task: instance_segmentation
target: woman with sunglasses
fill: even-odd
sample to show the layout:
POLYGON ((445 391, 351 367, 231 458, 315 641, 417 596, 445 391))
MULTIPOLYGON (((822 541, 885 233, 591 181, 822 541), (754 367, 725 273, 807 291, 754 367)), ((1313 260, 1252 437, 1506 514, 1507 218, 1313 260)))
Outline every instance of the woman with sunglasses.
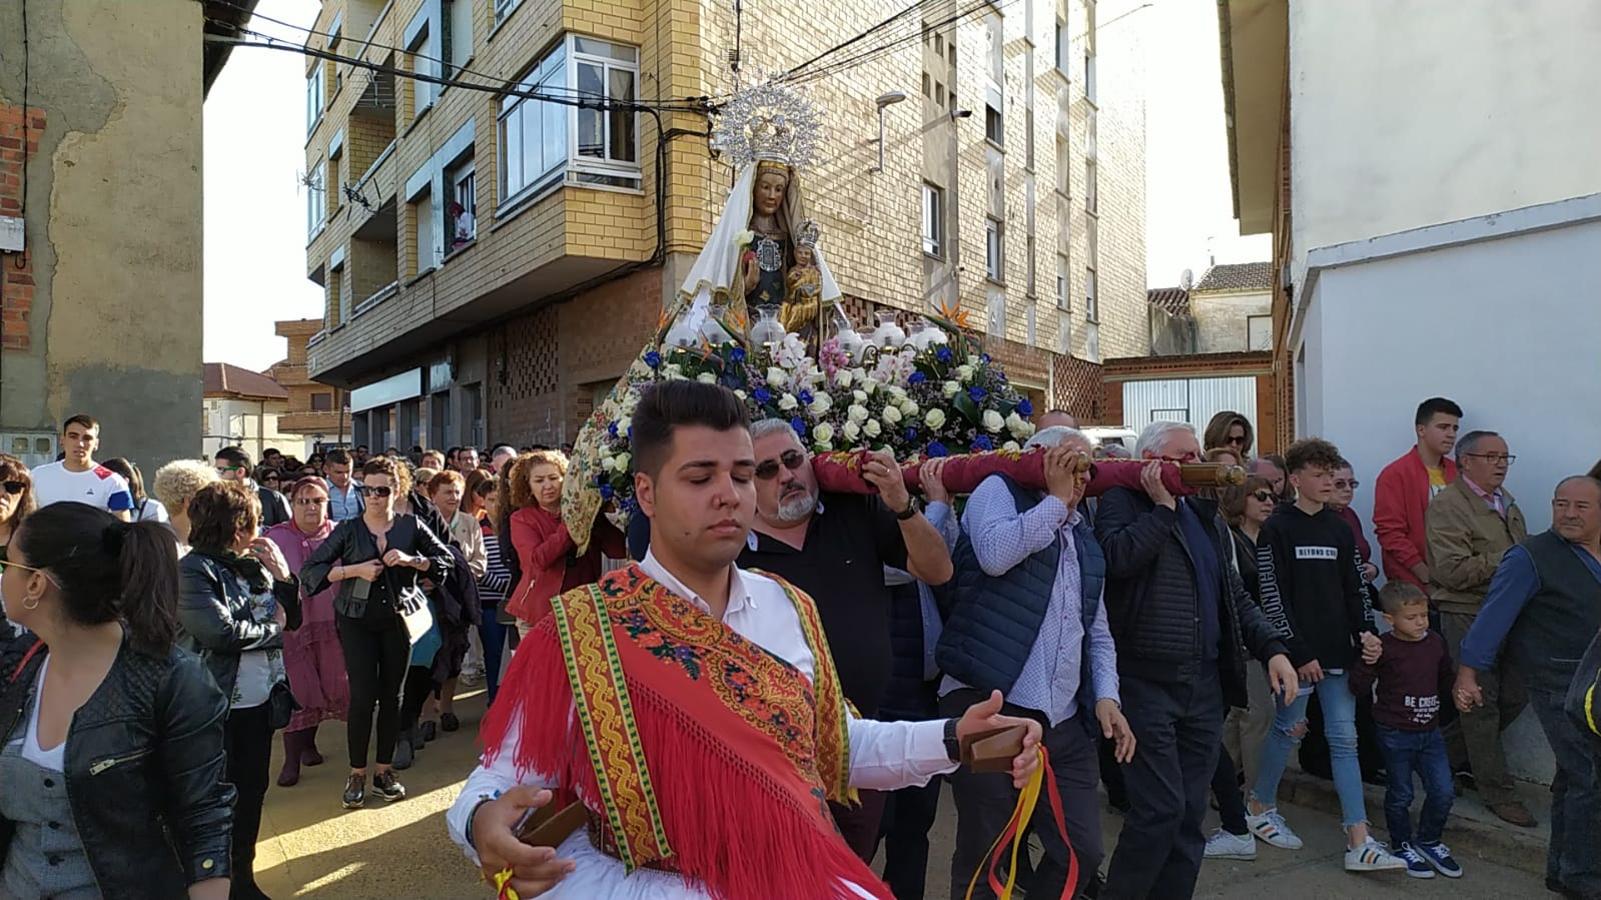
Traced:
MULTIPOLYGON (((0 453, 0 564, 7 560, 7 548, 23 521, 35 508, 31 479, 27 466, 16 456, 0 453)), ((0 635, 7 633, 9 629, 3 608, 0 608, 0 635)))
POLYGON ((100 462, 104 466, 122 476, 128 484, 133 503, 130 516, 132 521, 148 521, 165 522, 169 520, 166 510, 158 500, 146 494, 142 473, 136 464, 124 458, 116 457, 100 462))
POLYGON ((341 801, 348 810, 360 807, 366 802, 368 753, 377 706, 376 769, 371 790, 387 802, 403 799, 407 794, 392 770, 400 723, 400 690, 410 661, 411 641, 401 610, 427 604, 420 581, 424 576, 438 582, 453 565, 453 556, 442 540, 415 516, 394 512, 401 480, 398 462, 382 456, 365 462, 360 492, 364 506, 362 516, 339 522, 325 542, 308 557, 299 575, 304 593, 315 595, 338 583, 334 606, 336 628, 345 659, 350 695, 347 723, 350 773, 341 801))
POLYGON ((524 634, 550 612, 552 596, 597 581, 602 573, 602 554, 622 560, 628 552, 622 535, 603 518, 597 520, 587 552, 575 557, 576 546, 561 518, 561 495, 568 459, 558 451, 534 451, 518 458, 509 475, 511 504, 515 507, 509 518, 510 537, 520 565, 521 579, 508 598, 507 610, 517 621, 518 634, 524 634))
POLYGON ((1363 580, 1371 585, 1378 577, 1378 568, 1371 560, 1371 546, 1364 534, 1361 519, 1351 505, 1354 498, 1354 493, 1360 483, 1356 480, 1352 466, 1348 461, 1341 460, 1341 465, 1334 473, 1334 491, 1327 505, 1351 528, 1356 543, 1363 580))
POLYGON ((226 698, 197 656, 175 647, 178 565, 172 534, 156 522, 129 524, 84 503, 60 502, 34 512, 12 534, 6 562, 0 564, 0 595, 8 615, 29 631, 0 642, 0 841, 0 897, 229 897, 234 788, 228 778, 225 745, 226 698))
POLYGON ((1233 451, 1241 462, 1249 458, 1254 441, 1254 430, 1249 420, 1241 413, 1229 409, 1217 413, 1210 419, 1203 433, 1203 441, 1205 449, 1223 448, 1233 451))
MULTIPOLYGON (((317 766, 324 761, 316 745, 317 728, 323 720, 345 720, 350 701, 348 678, 335 621, 333 602, 336 591, 331 586, 302 599, 302 621, 299 629, 285 634, 283 653, 291 690, 300 706, 283 732, 284 762, 276 782, 281 788, 297 784, 301 766, 317 766)), ((269 528, 264 536, 278 547, 292 572, 299 576, 308 558, 328 539, 335 527, 328 515, 328 488, 321 478, 304 478, 294 483, 290 493, 292 521, 269 528)))

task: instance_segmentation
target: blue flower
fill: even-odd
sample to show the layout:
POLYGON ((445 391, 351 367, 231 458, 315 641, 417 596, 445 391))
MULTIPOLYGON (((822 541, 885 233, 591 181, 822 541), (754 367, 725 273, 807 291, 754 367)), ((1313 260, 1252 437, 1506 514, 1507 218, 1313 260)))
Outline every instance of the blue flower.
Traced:
POLYGON ((986 435, 979 435, 974 440, 971 448, 975 451, 989 451, 993 449, 993 441, 986 435))
POLYGON ((948 450, 940 441, 931 441, 926 448, 926 455, 931 458, 940 458, 950 455, 948 450))
POLYGON ((1027 398, 1023 398, 1016 406, 1016 410, 1019 415, 1025 418, 1030 417, 1034 411, 1031 403, 1027 398))
POLYGON ((986 354, 981 354, 980 360, 982 364, 987 365, 991 363, 991 358, 989 354, 985 353, 986 354))
POLYGON ((655 369, 659 367, 662 361, 660 354, 656 350, 651 350, 646 352, 643 358, 645 362, 650 368, 655 369))
POLYGON ((936 352, 936 357, 939 362, 944 363, 950 363, 953 358, 953 352, 948 346, 940 345, 936 352))
POLYGON ((975 403, 979 403, 983 401, 987 395, 987 391, 983 388, 975 385, 969 389, 968 394, 971 400, 975 403))
POLYGON ((729 351, 729 360, 734 363, 740 363, 744 361, 746 357, 746 353, 744 349, 736 346, 729 351))
POLYGON ((812 404, 814 400, 813 394, 808 390, 802 389, 797 396, 799 403, 804 406, 808 406, 812 404))
POLYGON ((916 385, 924 383, 927 379, 927 376, 922 371, 914 371, 908 378, 908 383, 911 385, 916 385))
POLYGON ((790 422, 792 428, 798 436, 804 438, 807 434, 807 427, 802 417, 796 416, 790 422))
POLYGON ((758 404, 765 405, 771 401, 771 392, 765 387, 757 387, 752 393, 752 397, 758 404))
POLYGON ((594 475, 594 482, 597 486, 606 485, 606 480, 605 476, 601 474, 594 475))
POLYGON ((915 443, 918 437, 918 432, 916 426, 908 426, 904 432, 904 436, 907 443, 915 443))
POLYGON ((618 435, 618 429, 617 424, 615 421, 608 424, 607 428, 608 436, 614 440, 618 435))
POLYGON ((613 488, 610 484, 602 483, 599 487, 599 492, 602 498, 608 500, 612 499, 615 492, 613 488))

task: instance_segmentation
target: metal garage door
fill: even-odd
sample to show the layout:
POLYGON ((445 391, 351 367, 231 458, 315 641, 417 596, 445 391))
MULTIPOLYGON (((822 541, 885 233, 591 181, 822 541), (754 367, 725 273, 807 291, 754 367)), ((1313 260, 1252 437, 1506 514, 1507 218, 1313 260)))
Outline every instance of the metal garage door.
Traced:
POLYGON ((1202 430, 1213 415, 1220 411, 1231 410, 1241 413, 1256 427, 1256 376, 1197 378, 1125 381, 1123 385, 1124 425, 1137 431, 1151 422, 1160 420, 1186 422, 1202 430))

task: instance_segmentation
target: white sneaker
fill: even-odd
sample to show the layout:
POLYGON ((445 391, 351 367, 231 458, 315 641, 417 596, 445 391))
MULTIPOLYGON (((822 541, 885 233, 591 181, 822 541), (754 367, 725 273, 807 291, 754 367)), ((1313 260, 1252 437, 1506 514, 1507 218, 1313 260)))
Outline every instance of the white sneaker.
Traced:
POLYGON ((1289 827, 1275 807, 1259 815, 1246 814, 1247 827, 1257 838, 1277 848, 1289 850, 1297 850, 1303 848, 1303 842, 1289 827))
POLYGON ((1250 834, 1234 835, 1220 828, 1206 842, 1203 858, 1251 861, 1256 859, 1257 851, 1254 838, 1250 834))
POLYGON ((1352 872, 1403 870, 1408 868, 1406 861, 1394 855, 1381 843, 1370 837, 1358 847, 1347 849, 1344 859, 1345 870, 1352 872))

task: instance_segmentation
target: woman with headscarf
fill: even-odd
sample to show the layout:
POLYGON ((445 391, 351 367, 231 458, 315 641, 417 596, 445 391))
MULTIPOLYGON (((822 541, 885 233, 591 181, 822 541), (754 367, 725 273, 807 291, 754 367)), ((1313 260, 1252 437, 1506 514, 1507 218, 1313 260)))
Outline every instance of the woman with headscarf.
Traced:
MULTIPOLYGON (((289 683, 299 706, 283 733, 284 762, 276 783, 283 788, 297 784, 301 766, 317 766, 324 761, 316 745, 317 727, 325 720, 345 720, 350 700, 348 679, 332 606, 337 589, 331 586, 302 599, 302 622, 299 629, 285 634, 283 652, 289 683)), ((264 536, 278 547, 292 572, 298 576, 308 559, 329 537, 335 525, 328 516, 328 490, 322 478, 303 478, 293 484, 290 491, 291 521, 270 527, 264 536)))

